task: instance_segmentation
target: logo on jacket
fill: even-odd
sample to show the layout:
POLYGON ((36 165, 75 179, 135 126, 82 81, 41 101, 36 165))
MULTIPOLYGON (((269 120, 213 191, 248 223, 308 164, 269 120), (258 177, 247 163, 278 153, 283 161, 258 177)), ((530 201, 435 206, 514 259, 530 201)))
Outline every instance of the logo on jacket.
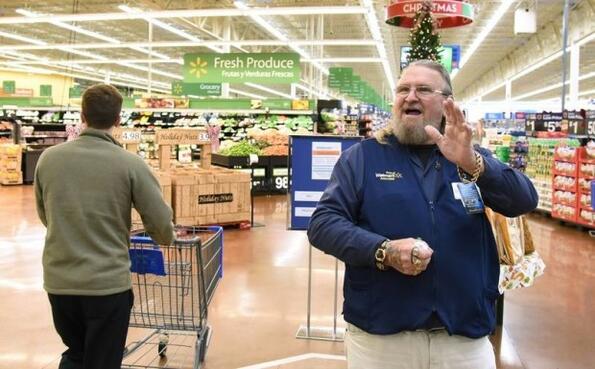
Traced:
POLYGON ((403 176, 400 172, 392 171, 387 171, 384 173, 376 173, 375 176, 382 181, 394 181, 397 179, 401 179, 403 176))

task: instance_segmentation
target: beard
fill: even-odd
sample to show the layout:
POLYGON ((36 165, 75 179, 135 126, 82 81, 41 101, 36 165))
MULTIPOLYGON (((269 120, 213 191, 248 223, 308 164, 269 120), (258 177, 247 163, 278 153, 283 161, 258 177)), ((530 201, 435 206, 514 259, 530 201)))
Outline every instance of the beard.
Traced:
POLYGON ((391 123, 395 135, 398 139, 399 143, 406 145, 421 145, 433 143, 425 131, 424 127, 430 125, 441 131, 442 122, 425 122, 409 124, 401 122, 397 117, 393 117, 391 123))

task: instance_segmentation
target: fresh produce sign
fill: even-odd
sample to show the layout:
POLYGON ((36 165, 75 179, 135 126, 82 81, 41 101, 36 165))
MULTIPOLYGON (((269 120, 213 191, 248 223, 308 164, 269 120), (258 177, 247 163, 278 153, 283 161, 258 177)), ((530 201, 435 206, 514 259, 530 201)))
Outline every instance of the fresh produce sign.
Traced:
POLYGON ((300 81, 300 56, 296 53, 230 53, 226 54, 212 53, 190 53, 184 55, 184 65, 183 69, 184 83, 244 83, 249 82, 267 84, 283 84, 296 83, 300 81))

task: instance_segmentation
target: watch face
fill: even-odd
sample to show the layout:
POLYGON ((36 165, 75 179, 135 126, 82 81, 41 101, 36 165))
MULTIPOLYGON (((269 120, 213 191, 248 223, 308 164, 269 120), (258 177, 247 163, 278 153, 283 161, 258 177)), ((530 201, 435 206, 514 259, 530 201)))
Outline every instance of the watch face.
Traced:
POLYGON ((376 260, 380 262, 383 262, 385 259, 386 255, 386 251, 385 249, 381 247, 382 248, 377 249, 375 255, 376 260))

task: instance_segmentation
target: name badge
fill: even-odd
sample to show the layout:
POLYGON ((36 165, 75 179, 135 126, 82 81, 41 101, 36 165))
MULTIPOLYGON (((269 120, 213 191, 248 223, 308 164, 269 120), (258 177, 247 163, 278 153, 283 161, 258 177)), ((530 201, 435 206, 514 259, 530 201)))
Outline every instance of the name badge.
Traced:
POLYGON ((456 182, 452 183, 453 193, 455 198, 461 201, 468 215, 469 214, 474 214, 483 213, 485 209, 482 197, 479 189, 475 183, 468 183, 456 182))

